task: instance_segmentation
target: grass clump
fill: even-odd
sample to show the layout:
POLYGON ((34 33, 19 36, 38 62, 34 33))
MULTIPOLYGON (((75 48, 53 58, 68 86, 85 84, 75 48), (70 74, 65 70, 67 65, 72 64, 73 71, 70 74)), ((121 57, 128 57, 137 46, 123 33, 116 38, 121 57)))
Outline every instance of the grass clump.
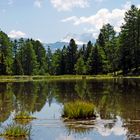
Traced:
POLYGON ((24 111, 22 112, 23 111, 19 112, 15 115, 15 120, 30 120, 37 119, 35 117, 31 116, 29 112, 24 111))
POLYGON ((73 102, 65 103, 64 105, 62 117, 68 119, 88 119, 95 118, 94 110, 95 108, 94 104, 89 102, 81 101, 77 101, 73 102))
POLYGON ((27 126, 24 126, 16 124, 10 124, 12 125, 7 125, 7 126, 0 135, 1 136, 11 138, 20 138, 18 137, 22 138, 25 138, 29 136, 30 135, 31 127, 27 126))

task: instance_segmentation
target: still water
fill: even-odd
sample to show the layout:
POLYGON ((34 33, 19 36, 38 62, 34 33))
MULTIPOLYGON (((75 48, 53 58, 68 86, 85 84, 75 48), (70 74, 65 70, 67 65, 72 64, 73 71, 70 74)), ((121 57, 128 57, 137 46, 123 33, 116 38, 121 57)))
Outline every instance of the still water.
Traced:
MULTIPOLYGON (((10 83, 0 83, 0 131, 7 125, 12 123, 15 112, 23 110, 29 112, 38 119, 29 122, 28 125, 32 125, 30 140, 140 140, 140 79, 113 79, 111 80, 97 80, 65 81, 40 82, 10 83), (73 101, 77 99, 91 101, 95 104, 96 108, 96 113, 98 116, 96 120, 86 121, 64 122, 61 116, 63 106, 64 102, 73 101)), ((0 138, 0 140, 7 140, 4 138, 0 138)))

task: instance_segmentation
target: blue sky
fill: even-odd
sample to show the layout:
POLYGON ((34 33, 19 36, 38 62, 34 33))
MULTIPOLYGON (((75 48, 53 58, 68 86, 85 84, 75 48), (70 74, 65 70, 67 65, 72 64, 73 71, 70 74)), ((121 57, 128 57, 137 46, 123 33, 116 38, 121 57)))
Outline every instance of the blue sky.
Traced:
POLYGON ((118 31, 120 26, 123 22, 124 12, 129 8, 132 3, 140 7, 140 3, 139 0, 133 0, 129 1, 125 0, 0 0, 0 28, 5 32, 11 37, 27 37, 37 39, 39 39, 44 42, 54 42, 60 40, 68 34, 74 34, 91 33, 96 38, 102 25, 109 22, 115 26, 115 30, 118 31))

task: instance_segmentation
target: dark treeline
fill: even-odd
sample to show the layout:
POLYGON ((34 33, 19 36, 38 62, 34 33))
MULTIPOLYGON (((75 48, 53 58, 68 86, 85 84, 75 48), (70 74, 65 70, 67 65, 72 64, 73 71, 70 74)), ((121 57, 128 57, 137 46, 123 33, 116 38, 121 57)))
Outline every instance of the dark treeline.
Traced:
POLYGON ((106 74, 111 73, 115 75, 119 73, 125 75, 132 74, 132 75, 136 74, 140 74, 140 9, 132 5, 130 9, 125 14, 124 23, 121 27, 120 33, 116 33, 113 26, 109 24, 104 24, 94 45, 90 40, 87 44, 85 44, 79 49, 73 38, 71 39, 69 45, 65 47, 64 45, 62 49, 58 49, 52 53, 50 47, 48 47, 47 52, 41 43, 32 39, 25 39, 27 40, 22 39, 11 41, 6 34, 2 31, 0 31, 0 75, 43 75, 48 74, 53 75, 76 74, 91 74, 89 75, 106 74))

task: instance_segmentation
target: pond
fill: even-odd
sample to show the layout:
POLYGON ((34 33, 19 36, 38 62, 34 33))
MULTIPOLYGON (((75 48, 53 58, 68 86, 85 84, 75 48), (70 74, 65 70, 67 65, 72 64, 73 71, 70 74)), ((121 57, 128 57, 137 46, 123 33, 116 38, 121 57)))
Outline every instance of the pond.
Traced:
MULTIPOLYGON (((37 82, 26 82, 0 83, 0 131, 9 124, 13 123, 13 117, 15 112, 23 110, 29 112, 38 119, 27 123, 32 126, 30 140, 94 140, 136 140, 140 139, 140 79, 109 79, 107 80, 88 80, 66 81, 53 81, 47 82, 43 81, 37 82), (61 117, 63 106, 63 104, 69 101, 77 100, 92 101, 95 105, 95 110, 98 117, 94 120, 78 121, 74 121, 64 122, 61 117)), ((8 139, 0 137, 0 140, 6 140, 8 139)))

